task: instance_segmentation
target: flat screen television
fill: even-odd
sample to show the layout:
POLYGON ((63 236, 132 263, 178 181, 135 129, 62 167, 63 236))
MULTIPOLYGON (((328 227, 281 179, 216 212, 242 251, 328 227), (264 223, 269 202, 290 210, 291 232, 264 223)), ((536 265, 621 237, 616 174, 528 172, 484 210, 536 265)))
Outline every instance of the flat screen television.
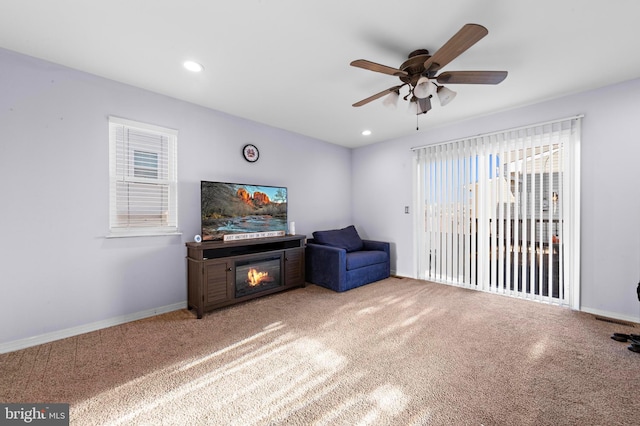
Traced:
POLYGON ((202 241, 209 241, 248 238, 257 238, 284 235, 287 229, 287 188, 283 187, 207 181, 201 181, 201 223, 202 241))

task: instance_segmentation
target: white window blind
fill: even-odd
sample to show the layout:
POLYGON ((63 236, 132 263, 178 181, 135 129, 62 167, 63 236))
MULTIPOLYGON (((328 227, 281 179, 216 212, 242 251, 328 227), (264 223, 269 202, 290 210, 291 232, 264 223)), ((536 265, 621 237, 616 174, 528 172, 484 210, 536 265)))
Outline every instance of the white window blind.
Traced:
POLYGON ((417 166, 418 240, 418 277, 464 287, 569 305, 578 309, 579 243, 579 146, 581 116, 468 138, 446 143, 415 148, 417 166))
POLYGON ((109 117, 110 185, 110 236, 164 235, 178 232, 177 199, 177 131, 156 126, 115 117, 109 117))

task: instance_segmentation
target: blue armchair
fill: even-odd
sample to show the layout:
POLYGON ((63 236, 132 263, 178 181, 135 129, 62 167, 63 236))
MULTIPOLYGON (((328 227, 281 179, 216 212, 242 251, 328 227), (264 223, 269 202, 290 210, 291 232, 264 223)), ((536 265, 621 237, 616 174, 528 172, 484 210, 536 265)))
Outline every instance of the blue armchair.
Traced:
POLYGON ((362 240, 353 225, 339 230, 317 231, 313 233, 313 238, 307 241, 305 253, 305 278, 308 282, 341 292, 390 277, 390 244, 386 242, 367 240, 362 240))

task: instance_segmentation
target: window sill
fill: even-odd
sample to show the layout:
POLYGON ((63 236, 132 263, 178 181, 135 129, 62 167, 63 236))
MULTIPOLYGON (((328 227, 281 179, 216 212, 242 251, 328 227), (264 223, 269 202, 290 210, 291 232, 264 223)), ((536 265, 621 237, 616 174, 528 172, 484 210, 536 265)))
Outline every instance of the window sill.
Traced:
POLYGON ((183 233, 179 231, 173 232, 162 232, 146 233, 142 232, 134 233, 136 232, 128 233, 110 233, 104 237, 108 239, 116 238, 120 238, 143 237, 151 237, 174 236, 181 236, 183 233))

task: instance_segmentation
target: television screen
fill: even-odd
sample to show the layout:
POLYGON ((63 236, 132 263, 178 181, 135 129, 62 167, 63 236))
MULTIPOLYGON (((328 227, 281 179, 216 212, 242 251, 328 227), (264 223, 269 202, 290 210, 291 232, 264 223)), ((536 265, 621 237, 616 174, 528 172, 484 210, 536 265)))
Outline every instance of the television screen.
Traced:
POLYGON ((201 224, 202 240, 207 241, 240 238, 247 236, 251 238, 285 235, 287 228, 287 187, 281 187, 218 182, 201 181, 201 224))

